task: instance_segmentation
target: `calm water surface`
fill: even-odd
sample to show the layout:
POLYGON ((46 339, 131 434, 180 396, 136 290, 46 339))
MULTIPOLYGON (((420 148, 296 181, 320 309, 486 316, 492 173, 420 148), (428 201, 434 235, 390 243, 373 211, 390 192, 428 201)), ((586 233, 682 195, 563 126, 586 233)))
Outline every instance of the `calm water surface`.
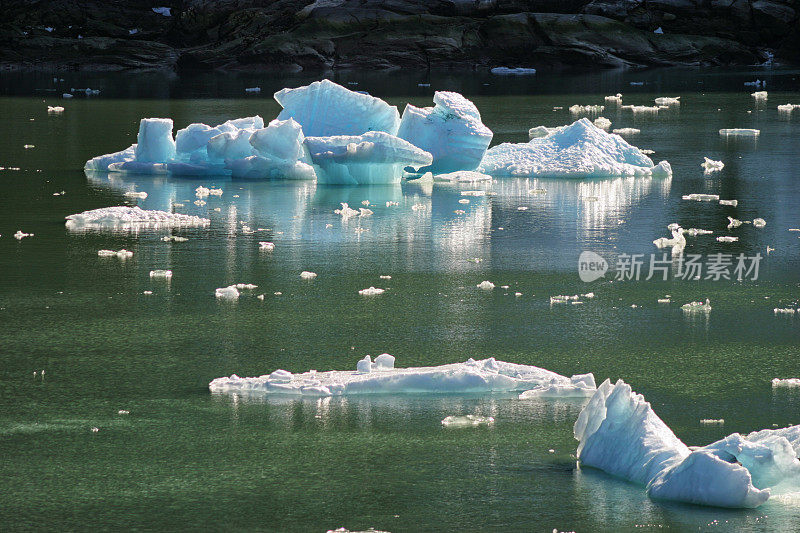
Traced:
POLYGON ((323 531, 341 526, 399 531, 517 531, 792 530, 800 523, 800 503, 771 501, 757 510, 723 510, 651 501, 642 488, 576 465, 572 425, 583 404, 579 401, 525 400, 503 395, 418 396, 303 400, 211 395, 206 384, 220 375, 352 368, 366 354, 392 353, 400 366, 429 365, 487 357, 629 382, 688 445, 706 444, 727 434, 800 423, 800 391, 771 389, 773 377, 800 377, 800 316, 775 316, 772 309, 800 304, 800 234, 787 230, 800 227, 800 115, 778 116, 777 104, 800 103, 800 72, 775 70, 731 73, 668 71, 512 79, 449 75, 337 75, 394 104, 429 105, 434 89, 460 90, 477 104, 497 142, 526 140, 528 127, 569 124, 571 104, 602 104, 605 95, 623 92, 625 104, 650 104, 656 96, 681 96, 681 106, 648 118, 607 107, 614 128, 635 127, 643 130, 629 141, 672 163, 673 178, 576 181, 506 179, 480 186, 322 187, 309 182, 257 182, 84 175, 84 160, 131 145, 141 117, 170 116, 178 129, 192 122, 214 123, 258 113, 269 121, 279 112, 272 91, 313 81, 314 77, 70 75, 55 84, 51 75, 0 75, 0 331, 0 517, 4 529, 86 529, 323 531), (610 259, 621 253, 650 253, 671 222, 715 231, 713 236, 690 238, 687 253, 764 254, 757 281, 612 281, 614 275, 586 284, 576 274, 579 252, 590 249, 610 259), (166 210, 181 202, 176 211, 210 217, 210 228, 175 231, 189 241, 165 244, 163 230, 128 233, 68 232, 63 217, 93 208, 125 204, 166 210), (446 431, 439 422, 449 414, 494 415, 495 427, 446 431), (236 302, 216 301, 213 289, 234 283, 259 285, 236 302), (343 202, 357 206, 368 199, 374 216, 344 221, 332 212, 343 202), (737 208, 680 200, 688 193, 712 193, 740 201, 737 208), (714 308, 708 317, 686 317, 679 305, 709 297, 714 308), (769 101, 757 105, 743 81, 768 79, 769 101), (583 305, 549 305, 550 295, 595 292, 583 305), (718 128, 760 128, 759 139, 724 140, 718 128), (200 207, 193 204, 197 185, 222 187, 225 193, 200 207), (64 89, 89 86, 103 91, 100 97, 61 100, 64 89), (767 227, 727 229, 727 217, 767 219, 767 227), (102 248, 133 250, 128 261, 96 257, 102 248), (703 176, 703 155, 725 162, 724 171, 703 176), (460 205, 461 190, 478 188, 491 193, 460 205), (149 278, 150 269, 173 269, 171 283, 149 278), (362 298, 357 291, 372 285, 388 289, 380 297, 362 298), (725 418, 724 427, 700 426, 700 418, 725 418), (65 105, 64 116, 47 116, 47 105, 65 105), (739 235, 737 244, 717 243, 716 235, 739 235), (499 287, 488 293, 474 286, 489 279, 499 287), (147 191, 147 199, 131 201, 125 191, 147 191), (259 251, 258 241, 274 241, 274 252, 259 251), (19 229, 36 235, 18 242, 11 236, 19 229), (300 279, 302 269, 319 273, 313 282, 300 279), (263 93, 244 98, 244 88, 257 85, 263 93), (242 221, 258 232, 242 232, 242 221), (669 293, 672 304, 656 303, 669 293))

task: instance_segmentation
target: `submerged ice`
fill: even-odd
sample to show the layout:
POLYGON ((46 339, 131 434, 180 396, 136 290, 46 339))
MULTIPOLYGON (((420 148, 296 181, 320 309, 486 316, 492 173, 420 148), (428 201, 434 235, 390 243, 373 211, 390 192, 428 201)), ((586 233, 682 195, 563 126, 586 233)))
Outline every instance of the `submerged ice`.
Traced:
POLYGON ((610 474, 644 486, 650 497, 706 505, 739 508, 754 508, 765 502, 771 494, 800 491, 800 465, 797 455, 800 450, 800 426, 755 432, 745 436, 735 433, 708 446, 689 449, 656 414, 642 396, 633 392, 630 386, 621 380, 614 385, 607 379, 597 390, 580 414, 574 426, 574 434, 579 443, 577 453, 581 465, 598 468, 610 474))

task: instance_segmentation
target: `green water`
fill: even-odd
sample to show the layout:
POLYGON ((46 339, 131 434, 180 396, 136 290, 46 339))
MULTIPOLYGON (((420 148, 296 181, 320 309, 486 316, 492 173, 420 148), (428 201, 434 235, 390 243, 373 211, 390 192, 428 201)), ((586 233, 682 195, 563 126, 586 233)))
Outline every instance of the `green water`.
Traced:
POLYGON ((282 367, 291 371, 349 369, 366 354, 392 353, 400 366, 431 365, 487 357, 543 367, 564 374, 593 372, 598 379, 626 379, 688 445, 705 444, 730 433, 800 423, 800 392, 770 388, 773 377, 800 377, 800 316, 775 316, 772 309, 800 304, 800 235, 787 229, 800 227, 800 115, 779 117, 776 105, 800 100, 797 71, 720 72, 669 71, 513 79, 474 76, 340 75, 395 105, 428 105, 434 89, 460 90, 477 104, 496 141, 525 141, 530 126, 568 124, 570 104, 603 103, 603 96, 622 91, 626 104, 650 104, 656 96, 681 96, 682 106, 653 118, 607 109, 614 128, 635 127, 643 131, 629 141, 672 163, 673 179, 578 181, 508 179, 482 186, 323 187, 308 183, 86 176, 81 169, 87 158, 131 145, 140 117, 171 116, 179 129, 192 121, 212 123, 257 113, 269 121, 280 109, 269 96, 274 89, 304 83, 314 78, 104 76, 72 74, 56 84, 46 75, 0 75, 0 302, 0 521, 2 529, 93 530, 97 529, 322 531, 339 527, 401 531, 602 531, 695 530, 788 531, 800 524, 800 506, 774 500, 753 511, 723 510, 651 501, 641 488, 577 465, 571 429, 582 402, 467 395, 294 400, 209 394, 208 381, 227 374, 260 375, 282 367), (621 253, 650 253, 670 222, 715 231, 715 235, 690 239, 686 253, 764 254, 757 281, 611 281, 580 282, 576 268, 579 252, 589 249, 609 258, 621 253), (67 232, 63 216, 90 209, 125 204, 165 210, 177 201, 176 211, 210 217, 210 228, 175 231, 188 242, 162 243, 165 230, 130 233, 67 232), (495 416, 495 427, 447 431, 439 423, 446 415, 471 413, 495 416), (374 216, 345 222, 332 212, 343 202, 358 206, 369 199, 374 216), (236 282, 259 285, 235 302, 216 301, 213 290, 236 282), (715 193, 740 200, 737 208, 680 200, 688 193, 715 193), (759 140, 724 140, 716 130, 731 127, 760 128, 759 140), (679 305, 708 297, 714 308, 708 317, 686 317, 679 305), (768 79, 769 101, 757 107, 744 80, 768 79), (102 88, 100 98, 57 99, 65 87, 102 88), (550 305, 550 295, 595 292, 583 305, 550 305), (196 186, 220 186, 225 194, 194 206, 196 186), (767 227, 726 229, 728 215, 745 220, 763 217, 767 227), (128 261, 97 257, 97 249, 132 249, 128 261), (723 172, 703 176, 703 155, 725 162, 723 172), (478 188, 495 193, 460 204, 461 190, 478 188), (148 277, 157 267, 174 270, 170 283, 148 277), (363 298, 357 291, 372 285, 388 289, 379 297, 363 298), (725 418, 724 427, 700 426, 700 418, 725 418), (64 116, 47 116, 46 105, 65 105, 64 116), (124 191, 148 191, 148 199, 130 201, 124 191), (243 98, 243 88, 261 85, 261 96, 243 98), (499 286, 490 293, 474 287, 485 279, 499 286), (739 235, 738 243, 717 243, 716 235, 739 235), (274 252, 259 251, 258 241, 274 241, 274 252), (302 269, 319 273, 313 282, 300 279, 302 269), (36 236, 18 241, 12 236, 18 229, 36 236), (259 232, 243 233, 241 221, 259 232), (671 304, 656 303, 669 293, 671 304))

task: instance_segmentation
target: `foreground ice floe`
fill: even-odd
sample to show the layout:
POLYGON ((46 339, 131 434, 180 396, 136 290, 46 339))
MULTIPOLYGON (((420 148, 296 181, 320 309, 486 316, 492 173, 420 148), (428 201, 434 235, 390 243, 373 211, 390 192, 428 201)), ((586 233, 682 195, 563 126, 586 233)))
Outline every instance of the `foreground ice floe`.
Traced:
POLYGON ((574 426, 574 434, 579 443, 577 453, 581 465, 598 468, 612 475, 643 485, 650 497, 706 505, 739 508, 752 508, 763 504, 771 495, 800 491, 800 465, 797 455, 800 450, 800 426, 754 432, 744 436, 737 433, 704 447, 689 449, 655 413, 642 396, 633 392, 630 386, 621 380, 614 385, 607 379, 597 390, 580 414, 574 426))
POLYGON ((657 165, 637 148, 629 144, 618 135, 610 134, 597 127, 588 118, 583 118, 570 125, 562 128, 544 137, 534 138, 527 143, 504 143, 491 148, 487 151, 479 170, 493 176, 591 178, 626 176, 643 176, 666 177, 672 173, 669 163, 663 161, 657 165))
POLYGON ((435 107, 421 108, 408 104, 404 110, 397 136, 432 155, 434 162, 430 165, 419 170, 440 173, 477 169, 493 137, 492 131, 482 123, 480 113, 473 103, 458 93, 453 92, 437 91, 433 98, 435 107))
POLYGON ((98 230, 106 229, 110 230, 131 229, 186 227, 204 227, 210 225, 210 220, 205 218, 163 211, 151 210, 144 210, 137 206, 117 206, 113 207, 101 208, 67 216, 66 221, 67 229, 77 231, 85 229, 98 230))
POLYGON ((284 370, 278 370, 270 374, 257 377, 240 377, 235 375, 214 379, 209 385, 211 392, 282 394, 305 396, 333 396, 357 394, 467 393, 539 391, 541 396, 584 397, 595 392, 594 377, 590 374, 567 377, 538 367, 497 361, 493 358, 476 361, 470 358, 467 362, 425 367, 394 368, 394 358, 388 354, 382 354, 373 361, 366 357, 360 361, 356 371, 336 371, 318 372, 313 370, 300 374, 293 374, 284 370))

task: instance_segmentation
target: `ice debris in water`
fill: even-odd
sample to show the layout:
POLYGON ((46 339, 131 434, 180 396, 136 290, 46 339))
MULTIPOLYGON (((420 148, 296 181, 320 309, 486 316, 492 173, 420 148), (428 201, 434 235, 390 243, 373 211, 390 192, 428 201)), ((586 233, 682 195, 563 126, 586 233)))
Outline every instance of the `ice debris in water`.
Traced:
POLYGON ((578 104, 569 107, 570 113, 575 114, 598 114, 604 111, 605 107, 601 105, 576 105, 578 104))
POLYGON ((169 235, 161 237, 161 241, 166 242, 184 242, 188 241, 188 238, 180 236, 169 235))
POLYGON ((604 130, 608 130, 611 126, 612 124, 611 120, 601 116, 601 117, 596 118, 593 122, 593 124, 599 128, 604 130))
POLYGON ((690 194, 681 196, 683 200, 702 201, 719 201, 719 195, 713 194, 709 194, 694 193, 690 194))
POLYGON ((690 228, 688 229, 683 231, 683 233, 692 237, 694 237, 700 235, 713 234, 713 231, 709 230, 694 228, 690 228))
POLYGON ((233 285, 236 289, 241 290, 254 290, 259 287, 258 286, 254 284, 239 283, 234 285, 233 285))
POLYGON ((800 378, 789 378, 783 379, 779 378, 775 378, 771 380, 772 387, 788 387, 793 388, 800 387, 800 378))
POLYGON ((129 258, 133 256, 133 252, 125 249, 118 250, 118 251, 102 249, 97 252, 98 257, 115 257, 121 259, 125 259, 129 258))
POLYGON ((716 237, 717 242, 728 243, 737 242, 740 238, 733 236, 720 236, 716 237))
POLYGON ((434 181, 452 183, 475 183, 491 181, 492 177, 486 174, 474 171, 456 171, 456 172, 434 175, 434 181))
POLYGON ((384 290, 386 289, 377 288, 373 286, 368 287, 370 288, 363 289, 358 291, 360 295, 368 296, 379 295, 386 291, 384 290))
POLYGON ((766 91, 757 91, 753 93, 751 93, 751 96, 757 100, 767 100, 768 96, 768 92, 766 91))
POLYGON ((654 100, 655 104, 660 106, 664 105, 669 106, 680 105, 680 96, 678 97, 659 97, 654 100))
POLYGON ((151 270, 149 274, 150 278, 165 279, 171 279, 173 274, 171 270, 159 269, 151 270))
POLYGON ((626 105, 622 105, 621 109, 633 111, 634 115, 639 114, 657 114, 661 108, 658 106, 646 106, 626 105))
POLYGON ((666 177, 673 174, 668 162, 664 161, 655 166, 649 157, 617 135, 610 134, 596 127, 587 118, 583 118, 545 137, 535 138, 526 143, 504 143, 491 148, 487 151, 479 170, 492 176, 590 178, 629 176, 643 176, 666 177))
POLYGON ((146 199, 148 195, 148 193, 143 191, 139 192, 132 191, 128 191, 124 193, 125 197, 142 199, 146 199))
POLYGON ((215 379, 209 385, 211 392, 228 393, 277 394, 314 397, 364 394, 465 393, 516 392, 533 391, 532 396, 553 397, 588 397, 596 390, 593 376, 589 374, 566 377, 538 367, 497 361, 493 358, 476 361, 470 358, 467 362, 424 367, 395 368, 393 357, 383 353, 373 361, 366 357, 357 363, 358 371, 336 371, 320 372, 312 371, 300 374, 279 371, 257 377, 241 377, 235 375, 215 379))
POLYGON ((506 67, 495 67, 490 70, 491 74, 500 75, 532 75, 536 73, 536 69, 534 68, 518 67, 514 68, 506 67))
POLYGON ((621 128, 619 129, 615 129, 611 132, 618 135, 636 135, 641 133, 641 130, 636 128, 621 128))
POLYGON ((187 227, 204 227, 210 224, 210 219, 194 216, 155 210, 144 210, 137 206, 133 207, 127 206, 115 206, 87 211, 77 214, 66 216, 66 227, 70 230, 93 229, 107 229, 111 230, 126 229, 132 230, 146 228, 187 227))
POLYGON ((35 235, 32 233, 26 233, 20 230, 19 230, 13 235, 15 239, 20 240, 27 237, 32 237, 35 235))
POLYGON ((449 427, 459 428, 466 427, 489 426, 494 424, 494 418, 489 416, 469 415, 458 416, 454 415, 449 415, 441 421, 442 426, 449 427))
POLYGON ((48 106, 47 110, 48 114, 61 114, 64 112, 65 108, 61 106, 48 106))
POLYGON ((564 126, 558 127, 554 127, 539 126, 529 129, 529 139, 533 139, 538 138, 545 137, 564 128, 564 126))
POLYGON ((712 307, 708 298, 705 302, 697 301, 692 302, 682 305, 681 308, 684 312, 695 313, 707 313, 711 311, 712 307))
POLYGON ((198 186, 195 190, 195 196, 198 198, 205 198, 211 196, 221 196, 223 193, 223 189, 207 188, 203 186, 198 186))
POLYGON ((426 152, 431 154, 433 161, 429 166, 421 167, 420 172, 430 171, 436 174, 466 170, 473 170, 478 167, 493 137, 492 131, 482 123, 480 112, 474 104, 459 93, 443 91, 436 91, 433 98, 434 107, 421 108, 408 104, 404 110, 397 136, 426 152))
POLYGON ((304 279, 308 280, 313 279, 317 277, 317 274, 313 272, 309 271, 302 271, 300 275, 301 278, 304 279))
POLYGON ((275 93, 274 98, 283 108, 277 120, 293 119, 300 124, 305 135, 314 137, 325 136, 355 136, 370 131, 380 131, 395 136, 400 125, 400 117, 397 108, 376 97, 350 90, 329 80, 315 81, 307 86, 283 89, 275 93))
POLYGON ((762 218, 754 218, 752 222, 753 226, 757 228, 761 228, 766 226, 766 221, 762 218))
POLYGON ((684 248, 686 244, 686 240, 684 236, 684 230, 679 225, 672 223, 668 227, 672 234, 671 238, 662 237, 653 241, 653 243, 658 249, 670 247, 672 248, 672 253, 676 255, 680 253, 684 248))
POLYGON ((477 288, 484 290, 490 290, 495 288, 495 284, 487 280, 483 280, 479 285, 478 283, 477 288))
POLYGON ((734 207, 738 206, 738 200, 734 199, 730 200, 726 200, 720 199, 719 202, 720 205, 728 206, 732 206, 734 207))
POLYGON ((215 291, 215 297, 219 299, 239 299, 240 293, 236 286, 237 285, 231 285, 223 288, 217 288, 215 291))
POLYGON ((617 93, 616 95, 605 96, 604 101, 609 102, 616 103, 617 105, 621 105, 622 101, 622 95, 621 93, 617 93))
POLYGON ((730 136, 753 137, 760 135, 760 130, 756 129, 734 128, 730 129, 720 129, 719 134, 723 136, 730 136))
POLYGON ((742 225, 743 223, 742 221, 729 216, 727 217, 729 222, 729 223, 727 227, 729 229, 736 228, 742 225))
POLYGON ((381 131, 370 131, 357 136, 306 137, 305 143, 308 148, 316 173, 318 183, 329 184, 391 184, 400 182, 405 168, 410 167, 416 169, 432 164, 433 158, 431 154, 400 138, 381 131))
POLYGON ((772 495, 797 491, 800 486, 800 463, 797 458, 800 447, 800 426, 758 431, 745 436, 735 433, 707 446, 689 449, 655 413, 642 396, 633 392, 629 385, 620 380, 614 385, 607 379, 598 389, 581 412, 574 426, 574 436, 579 442, 577 453, 579 462, 646 487, 647 494, 653 498, 732 508, 753 508, 762 504, 772 495))
POLYGON ((261 92, 261 88, 259 87, 252 87, 248 88, 245 88, 245 92, 248 93, 259 93, 261 92))
POLYGON ((264 250, 270 251, 274 250, 275 245, 273 244, 275 243, 265 241, 261 241, 260 243, 259 241, 259 249, 264 250))
POLYGON ((787 103, 787 104, 777 106, 779 113, 783 113, 787 114, 792 113, 795 109, 800 110, 800 104, 791 104, 787 103))
POLYGON ((725 421, 724 419, 701 419, 699 424, 706 425, 724 425, 725 421))
POLYGON ((711 159, 707 157, 704 157, 704 162, 700 165, 704 169, 704 173, 708 174, 713 172, 722 170, 724 167, 724 163, 721 161, 716 161, 711 159))
POLYGON ((793 308, 774 308, 773 310, 774 314, 789 314, 794 315, 797 311, 793 308))

